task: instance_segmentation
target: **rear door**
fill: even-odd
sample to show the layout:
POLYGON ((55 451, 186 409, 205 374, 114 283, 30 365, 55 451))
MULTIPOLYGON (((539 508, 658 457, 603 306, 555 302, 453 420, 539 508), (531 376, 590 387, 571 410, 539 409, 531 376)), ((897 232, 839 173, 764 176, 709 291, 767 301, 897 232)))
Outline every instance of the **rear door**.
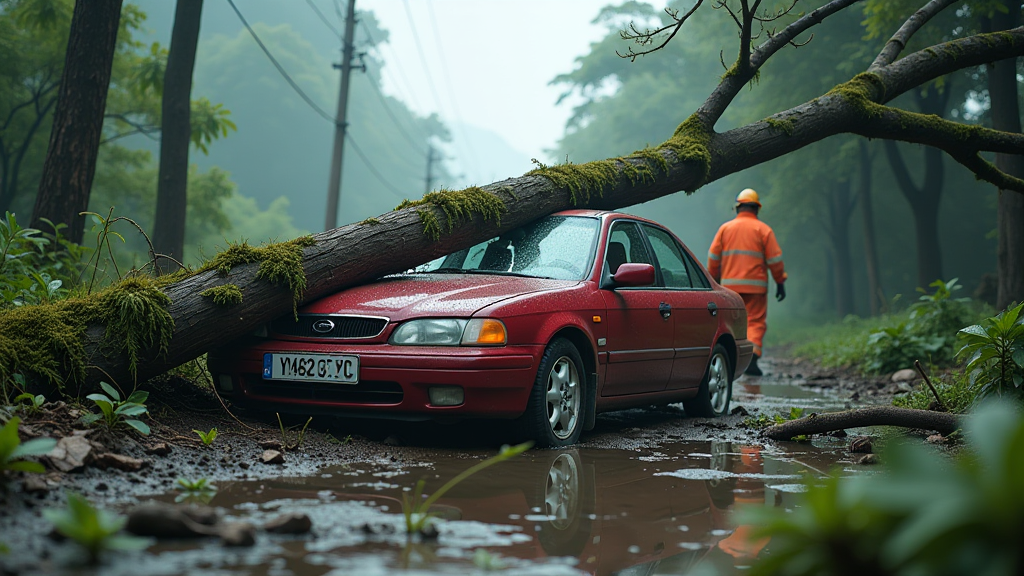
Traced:
POLYGON ((664 229, 646 223, 642 225, 656 260, 660 278, 666 292, 665 299, 672 308, 674 361, 667 389, 679 389, 699 386, 708 362, 718 328, 717 305, 713 301, 709 287, 702 276, 696 273, 688 256, 673 236, 664 229))
MULTIPOLYGON (((674 350, 673 324, 671 317, 662 315, 663 305, 667 305, 667 293, 662 287, 649 287, 609 289, 601 290, 606 306, 607 341, 601 349, 607 351, 607 368, 601 395, 608 396, 660 391, 666 389, 673 366, 674 350)), ((619 220, 611 224, 605 252, 605 274, 610 276, 622 262, 655 264, 638 223, 628 220, 619 220)))

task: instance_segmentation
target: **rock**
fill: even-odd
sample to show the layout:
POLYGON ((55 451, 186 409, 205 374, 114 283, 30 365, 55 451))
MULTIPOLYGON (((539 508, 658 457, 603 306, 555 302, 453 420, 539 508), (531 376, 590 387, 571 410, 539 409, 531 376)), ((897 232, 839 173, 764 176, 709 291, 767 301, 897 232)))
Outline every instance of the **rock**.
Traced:
POLYGON ((911 382, 917 379, 919 374, 913 369, 903 369, 896 372, 891 376, 890 380, 895 383, 904 382, 911 382))
POLYGON ((224 546, 233 547, 249 547, 255 544, 256 529, 252 524, 245 522, 235 522, 222 525, 219 530, 219 535, 224 546))
POLYGON ((871 465, 878 464, 878 459, 875 454, 871 453, 872 454, 866 454, 860 457, 856 462, 857 464, 864 465, 871 465))
POLYGON ((848 435, 846 431, 842 429, 836 430, 826 433, 825 436, 836 438, 846 438, 848 435))
POLYGON ((94 457, 94 465, 102 469, 113 468, 128 472, 135 472, 140 470, 149 463, 144 460, 138 459, 123 455, 110 453, 103 453, 94 457))
POLYGON ((403 445, 402 440, 396 435, 389 435, 383 440, 382 444, 389 446, 395 446, 395 447, 403 445))
POLYGON ((82 435, 73 435, 59 439, 57 445, 48 455, 53 467, 63 472, 68 472, 81 469, 91 460, 93 447, 91 443, 82 435))
POLYGON ((45 479, 39 475, 35 474, 26 475, 22 482, 22 490, 26 493, 31 494, 48 493, 50 488, 45 479))
POLYGON ((277 440, 267 440, 259 442, 260 448, 266 450, 275 450, 280 451, 283 447, 282 442, 277 440))
POLYGON ((868 454, 873 453, 871 439, 867 437, 857 437, 852 440, 849 446, 849 451, 852 453, 861 453, 868 454))
POLYGON ((243 469, 243 470, 251 468, 249 462, 244 462, 244 461, 238 463, 239 468, 243 469))
POLYGON ((395 528, 392 524, 364 522, 359 529, 366 535, 387 535, 395 533, 395 528))
POLYGON ((163 442, 159 442, 145 447, 144 452, 149 455, 162 456, 168 455, 172 451, 169 445, 163 442))
POLYGON ((745 416, 749 416, 749 412, 742 406, 736 406, 731 410, 730 414, 733 415, 745 416))
POLYGON ((936 444, 945 444, 947 440, 946 437, 940 434, 935 434, 927 437, 926 440, 927 443, 936 444))
POLYGON ((437 527, 435 522, 429 521, 421 528, 420 527, 419 533, 424 540, 436 540, 439 535, 439 531, 437 527))
POLYGON ((312 527, 311 519, 306 514, 293 512, 278 516, 267 522, 264 526, 265 531, 278 534, 289 534, 296 535, 308 533, 312 527))
POLYGON ((265 450, 261 456, 261 461, 265 464, 283 464, 285 460, 284 455, 282 452, 275 450, 271 450, 267 449, 269 450, 265 450))
MULTIPOLYGON (((164 503, 150 502, 136 507, 129 513, 126 530, 136 535, 167 539, 193 538, 214 535, 220 535, 218 531, 205 522, 200 522, 185 508, 164 503)), ((202 515, 197 515, 201 520, 208 520, 202 515)))
POLYGON ((109 486, 104 482, 101 482, 97 484, 96 483, 95 490, 100 492, 104 492, 109 490, 109 486))

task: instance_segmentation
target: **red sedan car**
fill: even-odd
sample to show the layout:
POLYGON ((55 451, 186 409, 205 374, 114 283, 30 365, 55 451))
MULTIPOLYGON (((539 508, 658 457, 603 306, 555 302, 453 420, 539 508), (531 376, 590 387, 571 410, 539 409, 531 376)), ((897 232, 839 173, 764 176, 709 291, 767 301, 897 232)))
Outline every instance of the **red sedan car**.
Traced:
POLYGON ((209 355, 209 364, 220 392, 283 411, 419 420, 477 418, 514 419, 520 435, 534 440, 540 447, 575 444, 582 431, 592 429, 597 412, 681 401, 689 415, 712 417, 728 412, 733 380, 749 364, 753 346, 746 338, 746 314, 741 297, 716 283, 673 233, 652 221, 619 213, 577 210, 558 213, 478 245, 442 257, 405 274, 385 277, 374 283, 342 291, 299 308, 298 322, 290 315, 272 322, 260 337, 235 344, 209 355))

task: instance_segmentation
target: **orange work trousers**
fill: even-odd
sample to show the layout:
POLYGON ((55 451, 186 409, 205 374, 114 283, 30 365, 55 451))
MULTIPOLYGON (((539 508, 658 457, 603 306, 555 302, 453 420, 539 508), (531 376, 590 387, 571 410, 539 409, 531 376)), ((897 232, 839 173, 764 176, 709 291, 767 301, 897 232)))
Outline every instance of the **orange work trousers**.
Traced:
POLYGON ((764 293, 755 294, 741 293, 742 298, 747 312, 747 338, 754 344, 753 353, 760 357, 762 353, 763 338, 767 328, 766 321, 768 294, 764 293))

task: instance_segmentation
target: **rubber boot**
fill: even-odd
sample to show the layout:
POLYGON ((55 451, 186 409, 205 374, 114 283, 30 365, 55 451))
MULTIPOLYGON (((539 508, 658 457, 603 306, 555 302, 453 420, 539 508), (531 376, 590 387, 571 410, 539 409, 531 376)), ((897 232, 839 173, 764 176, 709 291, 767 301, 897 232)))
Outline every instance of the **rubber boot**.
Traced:
POLYGON ((744 374, 748 375, 757 376, 762 376, 763 374, 762 370, 759 368, 757 363, 760 355, 754 354, 751 359, 750 363, 744 372, 744 374))

